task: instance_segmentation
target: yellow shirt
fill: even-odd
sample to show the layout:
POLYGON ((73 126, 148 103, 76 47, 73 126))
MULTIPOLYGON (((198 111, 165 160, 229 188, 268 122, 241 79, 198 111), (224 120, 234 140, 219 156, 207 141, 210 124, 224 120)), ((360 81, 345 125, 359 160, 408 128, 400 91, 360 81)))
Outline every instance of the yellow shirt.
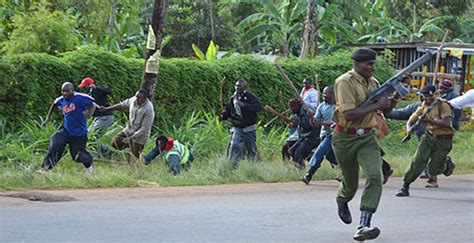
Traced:
MULTIPOLYGON (((443 120, 447 118, 452 119, 452 111, 450 107, 447 103, 443 101, 438 98, 435 98, 428 113, 427 112, 426 117, 435 120, 443 120)), ((451 127, 442 127, 434 125, 430 123, 426 123, 427 131, 434 135, 443 135, 454 134, 454 130, 451 125, 451 127)), ((424 101, 414 113, 410 116, 409 121, 410 124, 414 124, 422 115, 426 113, 429 107, 424 101)))
POLYGON ((372 77, 368 80, 360 75, 353 69, 338 77, 335 82, 334 90, 336 102, 336 107, 333 114, 334 120, 336 123, 344 127, 362 128, 375 127, 377 123, 375 117, 376 113, 375 111, 368 114, 356 121, 346 121, 344 117, 343 112, 356 108, 362 104, 368 97, 371 91, 377 88, 379 85, 378 81, 372 77))

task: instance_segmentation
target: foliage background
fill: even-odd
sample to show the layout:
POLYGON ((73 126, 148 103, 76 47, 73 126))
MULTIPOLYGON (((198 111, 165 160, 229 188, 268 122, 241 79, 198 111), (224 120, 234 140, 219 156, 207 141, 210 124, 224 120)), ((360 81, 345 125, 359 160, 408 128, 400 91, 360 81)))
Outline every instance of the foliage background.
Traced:
MULTIPOLYGON (((96 48, 88 47, 56 56, 35 53, 12 55, 0 59, 0 82, 2 95, 0 116, 7 120, 8 127, 13 128, 25 120, 38 118, 45 115, 52 101, 60 95, 60 87, 63 82, 70 81, 77 85, 85 77, 91 77, 99 83, 112 88, 113 92, 111 102, 116 103, 133 95, 139 86, 143 68, 143 60, 128 58, 96 48)), ((234 91, 234 82, 242 78, 248 81, 250 90, 257 96, 264 105, 270 105, 281 111, 286 110, 287 99, 298 96, 290 87, 287 81, 283 79, 274 64, 256 57, 241 55, 212 61, 198 61, 180 58, 165 59, 161 61, 157 84, 157 93, 154 103, 157 118, 154 124, 161 125, 163 121, 178 122, 184 114, 196 111, 219 112, 220 80, 225 77, 223 89, 224 103, 234 91)), ((315 59, 302 60, 294 59, 283 59, 278 62, 298 88, 302 87, 301 81, 306 77, 314 78, 317 73, 321 80, 321 88, 332 83, 338 76, 351 68, 350 50, 341 50, 330 55, 315 59)), ((393 73, 393 69, 388 66, 390 54, 380 56, 375 77, 382 81, 388 79, 393 73)), ((270 119, 270 115, 262 112, 263 119, 270 119)))

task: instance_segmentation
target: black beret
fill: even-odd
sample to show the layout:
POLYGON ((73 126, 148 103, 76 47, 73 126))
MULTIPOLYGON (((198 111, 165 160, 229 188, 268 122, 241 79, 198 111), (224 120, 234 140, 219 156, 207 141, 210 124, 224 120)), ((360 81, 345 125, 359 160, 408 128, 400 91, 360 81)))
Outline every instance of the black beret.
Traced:
POLYGON ((432 85, 427 85, 425 86, 424 86, 422 90, 419 92, 422 94, 427 94, 432 95, 434 94, 436 90, 436 86, 432 85))
POLYGON ((352 54, 352 59, 355 61, 359 62, 372 61, 376 59, 376 53, 374 50, 367 48, 361 48, 357 50, 352 54))

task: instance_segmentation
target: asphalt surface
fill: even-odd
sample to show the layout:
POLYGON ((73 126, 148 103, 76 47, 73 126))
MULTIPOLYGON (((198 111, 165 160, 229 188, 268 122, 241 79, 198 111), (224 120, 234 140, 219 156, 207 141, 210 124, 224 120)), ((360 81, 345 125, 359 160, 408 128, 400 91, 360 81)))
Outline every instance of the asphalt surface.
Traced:
MULTIPOLYGON (((54 196, 71 197, 78 200, 63 202, 46 202, 4 197, 7 193, 0 193, 0 242, 356 242, 351 238, 357 228, 359 215, 360 189, 350 206, 354 219, 352 225, 345 225, 338 219, 335 202, 336 181, 318 181, 308 186, 298 183, 284 183, 183 187, 169 187, 81 190, 38 191, 54 196)), ((394 196, 401 183, 401 178, 393 178, 385 185, 379 209, 371 223, 380 228, 382 233, 374 242, 474 242, 474 174, 439 178, 440 188, 434 189, 424 189, 424 180, 418 180, 413 184, 410 198, 398 198, 394 196)), ((358 188, 363 188, 363 180, 358 188)))

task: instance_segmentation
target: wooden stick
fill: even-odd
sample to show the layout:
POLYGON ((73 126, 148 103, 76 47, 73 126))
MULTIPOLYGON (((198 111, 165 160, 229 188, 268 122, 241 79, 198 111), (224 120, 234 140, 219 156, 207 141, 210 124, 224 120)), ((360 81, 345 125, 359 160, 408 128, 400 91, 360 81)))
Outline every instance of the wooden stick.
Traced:
POLYGON ((264 108, 265 111, 269 112, 274 115, 276 115, 270 121, 263 125, 265 126, 262 127, 266 128, 272 123, 276 120, 279 119, 283 120, 284 121, 289 123, 292 120, 286 115, 285 114, 291 109, 288 109, 285 111, 281 113, 280 113, 275 110, 270 106, 266 105, 264 108))
POLYGON ((318 93, 318 102, 320 101, 321 93, 319 82, 319 75, 315 74, 315 78, 316 86, 318 93))
POLYGON ((219 96, 220 95, 219 99, 221 111, 224 111, 224 105, 223 90, 224 82, 226 78, 227 77, 223 77, 220 81, 220 92, 219 96))
POLYGON ((280 113, 270 106, 266 105, 264 108, 264 110, 272 114, 277 118, 281 118, 279 119, 283 120, 287 122, 290 122, 290 118, 284 114, 288 111, 286 111, 282 113, 280 113))
POLYGON ((285 79, 286 80, 287 80, 291 88, 293 89, 297 96, 298 98, 300 95, 300 94, 297 89, 294 85, 293 83, 286 74, 283 70, 280 65, 276 64, 275 64, 280 73, 285 79))
POLYGON ((442 50, 444 46, 447 36, 449 32, 449 30, 446 30, 445 34, 442 40, 442 42, 437 52, 436 60, 435 65, 433 80, 433 86, 437 80, 437 76, 439 65, 440 58, 442 50))

